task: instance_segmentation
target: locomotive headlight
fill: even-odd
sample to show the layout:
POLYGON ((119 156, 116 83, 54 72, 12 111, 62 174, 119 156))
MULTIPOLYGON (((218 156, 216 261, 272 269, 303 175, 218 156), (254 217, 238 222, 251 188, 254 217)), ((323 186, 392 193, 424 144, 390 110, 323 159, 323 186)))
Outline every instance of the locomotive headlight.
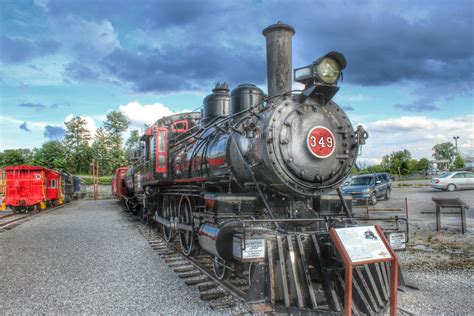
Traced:
POLYGON ((341 72, 340 71, 340 67, 337 61, 334 59, 330 57, 325 57, 327 58, 324 58, 316 65, 315 70, 316 74, 324 83, 331 84, 335 84, 339 78, 341 72))
POLYGON ((331 85, 335 85, 341 76, 343 70, 346 66, 346 61, 344 56, 340 53, 332 51, 316 60, 313 64, 305 67, 294 69, 294 80, 307 86, 316 84, 331 85))

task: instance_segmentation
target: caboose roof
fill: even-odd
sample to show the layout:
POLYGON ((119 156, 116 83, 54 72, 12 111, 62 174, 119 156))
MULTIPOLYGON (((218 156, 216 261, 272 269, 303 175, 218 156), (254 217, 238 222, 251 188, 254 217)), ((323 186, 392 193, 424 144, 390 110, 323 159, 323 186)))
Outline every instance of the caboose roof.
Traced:
POLYGON ((12 170, 42 170, 59 174, 60 173, 56 171, 51 169, 40 166, 28 165, 17 165, 13 166, 6 166, 2 168, 7 171, 12 170))

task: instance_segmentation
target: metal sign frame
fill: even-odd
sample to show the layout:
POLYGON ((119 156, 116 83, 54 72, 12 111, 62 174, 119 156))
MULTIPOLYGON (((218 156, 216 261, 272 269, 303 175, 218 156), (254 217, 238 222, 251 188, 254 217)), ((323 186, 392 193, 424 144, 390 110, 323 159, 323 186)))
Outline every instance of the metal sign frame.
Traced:
POLYGON ((362 261, 352 262, 348 253, 335 228, 331 228, 329 232, 331 238, 335 245, 338 252, 343 260, 345 271, 345 280, 344 315, 348 316, 352 315, 352 290, 353 268, 355 266, 381 262, 390 262, 390 316, 394 316, 396 315, 398 279, 398 257, 381 229, 378 225, 374 225, 375 229, 378 233, 383 243, 390 254, 390 258, 377 259, 373 259, 362 261))

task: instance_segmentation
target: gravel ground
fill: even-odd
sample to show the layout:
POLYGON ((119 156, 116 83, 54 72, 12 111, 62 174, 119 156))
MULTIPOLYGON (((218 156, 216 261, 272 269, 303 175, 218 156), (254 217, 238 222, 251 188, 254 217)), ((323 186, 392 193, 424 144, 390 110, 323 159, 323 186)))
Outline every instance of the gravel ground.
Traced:
POLYGON ((198 291, 187 286, 167 266, 126 218, 120 214, 120 210, 115 201, 111 200, 100 201, 76 201, 65 207, 33 219, 11 230, 0 234, 0 313, 12 314, 27 313, 76 313, 139 314, 148 313, 171 314, 208 313, 211 311, 207 304, 199 299, 198 291))
POLYGON ((409 288, 405 288, 406 292, 399 292, 398 303, 399 307, 409 311, 418 315, 472 315, 474 312, 474 280, 472 264, 460 265, 459 258, 454 258, 450 254, 437 251, 427 250, 429 251, 408 251, 404 253, 399 253, 399 256, 406 283, 418 287, 420 290, 414 290, 409 288))

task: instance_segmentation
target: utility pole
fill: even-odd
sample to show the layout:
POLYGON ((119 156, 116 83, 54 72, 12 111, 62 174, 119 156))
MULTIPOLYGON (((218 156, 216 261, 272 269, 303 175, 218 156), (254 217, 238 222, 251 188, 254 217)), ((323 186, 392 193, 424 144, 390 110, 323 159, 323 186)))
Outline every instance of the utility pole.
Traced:
POLYGON ((457 157, 458 153, 458 147, 457 143, 459 138, 459 136, 453 136, 454 142, 455 140, 456 155, 457 157))

